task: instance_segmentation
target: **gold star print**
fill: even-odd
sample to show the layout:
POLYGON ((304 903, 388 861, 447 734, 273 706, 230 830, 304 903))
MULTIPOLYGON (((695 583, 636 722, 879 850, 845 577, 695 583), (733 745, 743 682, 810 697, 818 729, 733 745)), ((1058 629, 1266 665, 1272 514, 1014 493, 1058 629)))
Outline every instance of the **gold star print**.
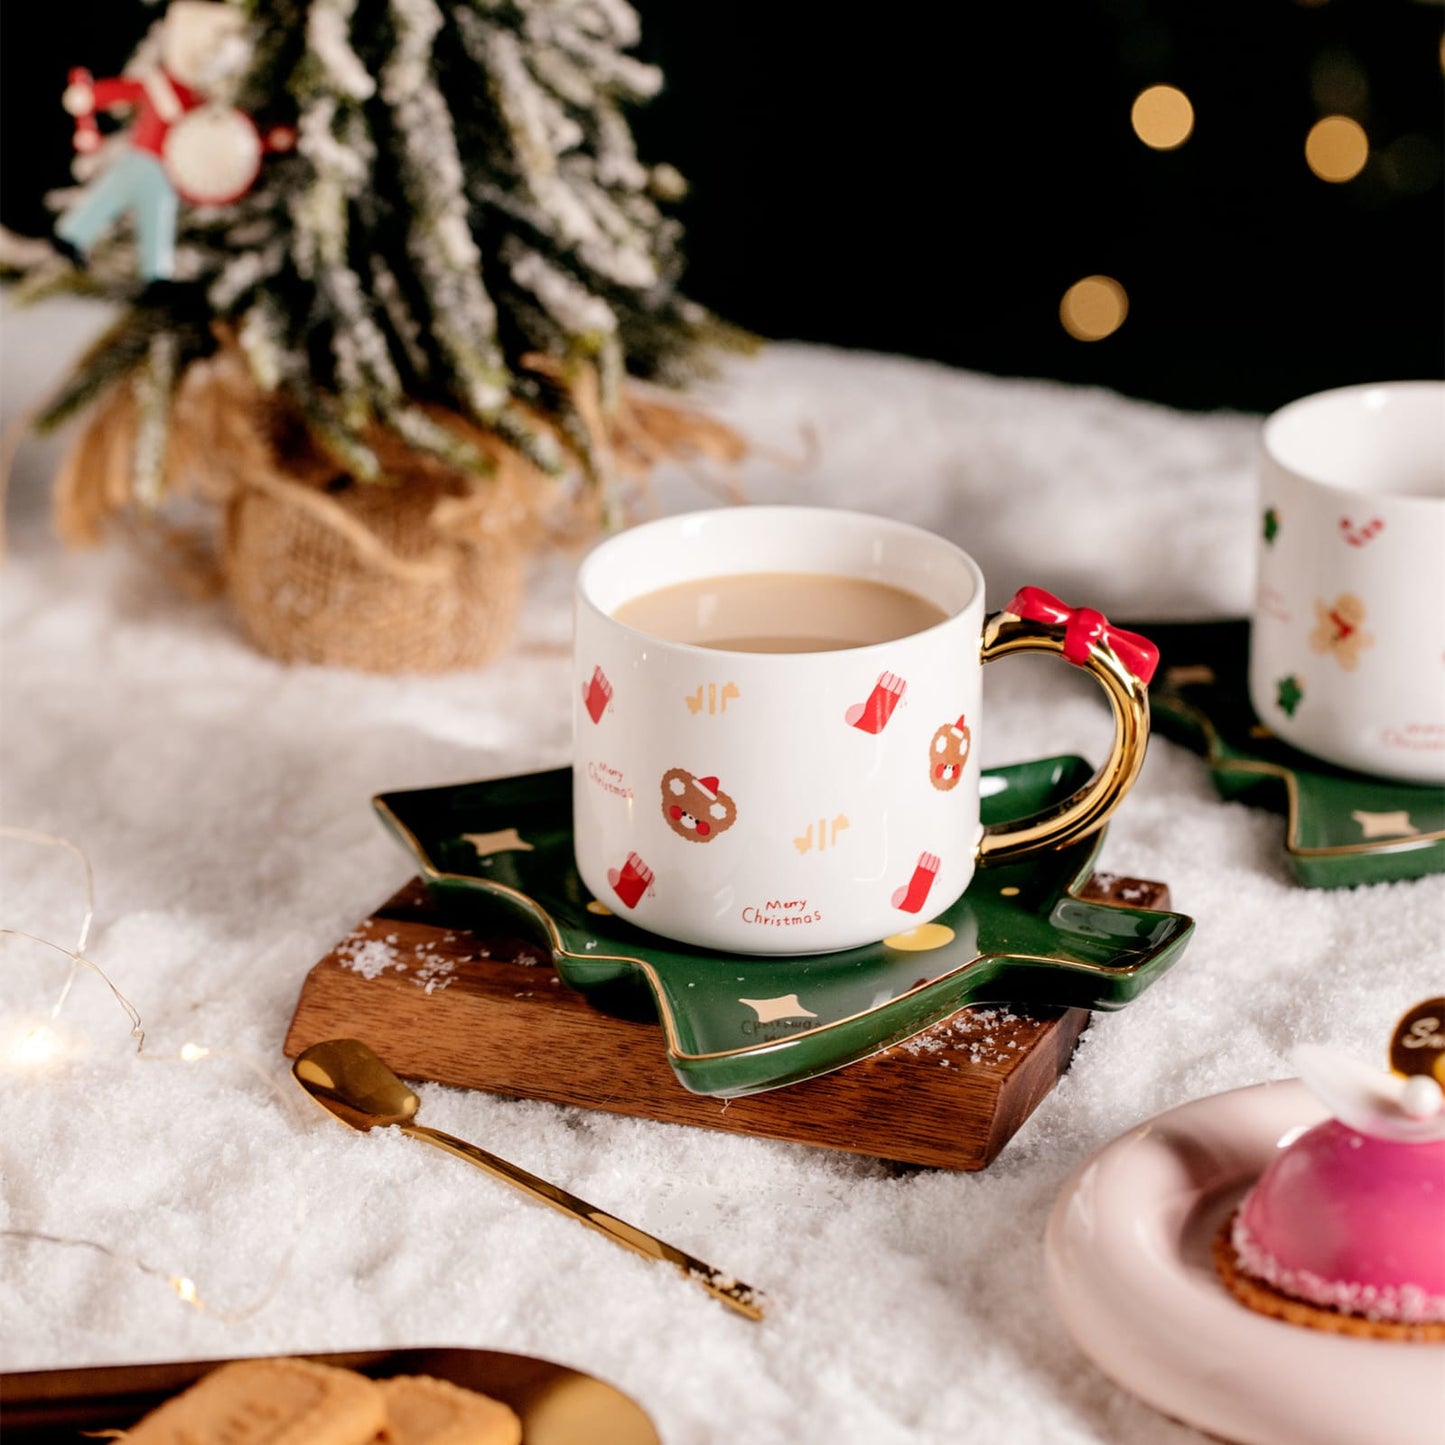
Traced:
POLYGON ((470 833, 462 835, 463 841, 470 843, 476 850, 478 857, 486 857, 496 853, 511 851, 533 851, 533 845, 520 838, 516 828, 511 828, 491 833, 470 833))
POLYGON ((756 1011, 758 1022, 765 1023, 792 1017, 807 1017, 814 1018, 818 1015, 802 1006, 796 993, 769 999, 740 999, 739 1002, 747 1005, 756 1011))
POLYGON ((1418 834, 1419 829, 1413 825, 1406 810, 1384 813, 1374 813, 1356 809, 1351 815, 1361 828, 1363 837, 1367 839, 1418 834))

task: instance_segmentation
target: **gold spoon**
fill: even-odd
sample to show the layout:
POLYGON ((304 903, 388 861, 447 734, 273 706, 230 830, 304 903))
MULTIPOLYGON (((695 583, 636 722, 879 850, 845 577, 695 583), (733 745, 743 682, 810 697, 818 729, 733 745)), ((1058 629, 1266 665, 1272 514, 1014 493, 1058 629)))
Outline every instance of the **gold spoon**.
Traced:
POLYGON ((505 1160, 444 1132, 412 1122, 421 1101, 364 1042, 350 1038, 319 1042, 301 1053, 293 1066, 293 1074, 308 1093, 348 1126, 363 1131, 380 1126, 396 1126, 404 1133, 456 1155, 644 1257, 670 1262, 726 1305, 753 1320, 763 1319, 763 1296, 753 1288, 505 1160))

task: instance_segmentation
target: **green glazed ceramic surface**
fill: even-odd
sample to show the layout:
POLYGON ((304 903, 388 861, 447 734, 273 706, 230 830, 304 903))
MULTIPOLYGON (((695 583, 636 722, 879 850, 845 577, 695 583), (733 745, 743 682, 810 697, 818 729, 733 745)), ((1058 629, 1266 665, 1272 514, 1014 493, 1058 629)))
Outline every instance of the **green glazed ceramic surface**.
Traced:
MULTIPOLYGON (((601 1004, 614 1006, 641 988, 661 1020, 670 1064, 685 1087, 700 1094, 735 1096, 771 1089, 831 1071, 906 1038, 975 1001, 1116 1009, 1124 1005, 1177 961, 1194 927, 1183 915, 1081 900, 1072 891, 1088 879, 1102 835, 1022 863, 978 871, 966 895, 938 919, 873 945, 826 955, 752 957, 708 953, 646 934, 592 898, 575 871, 571 827, 571 771, 563 769, 479 783, 381 795, 373 801, 381 818, 415 857, 429 886, 460 904, 502 911, 546 942, 562 979, 601 1004)), ((983 773, 982 808, 985 823, 1025 815, 1073 793, 1092 773, 1083 759, 1062 756, 983 773)))
POLYGON ((1341 769, 1288 747, 1260 723, 1249 702, 1247 683, 1249 624, 1245 621, 1191 624, 1139 624, 1161 648, 1161 664, 1151 689, 1154 731, 1204 754, 1221 796, 1285 810, 1286 816, 1285 853, 1294 876, 1307 887, 1338 887, 1414 878, 1445 869, 1445 788, 1396 782, 1341 769))

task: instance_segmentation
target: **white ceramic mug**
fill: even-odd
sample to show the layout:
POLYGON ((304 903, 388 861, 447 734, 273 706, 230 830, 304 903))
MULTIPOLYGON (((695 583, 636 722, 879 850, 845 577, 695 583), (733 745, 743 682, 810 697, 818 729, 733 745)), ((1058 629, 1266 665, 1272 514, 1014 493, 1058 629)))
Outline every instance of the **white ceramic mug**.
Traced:
POLYGON ((1419 783, 1445 782, 1445 383, 1421 381, 1347 387, 1304 398, 1282 408, 1266 421, 1261 446, 1258 585, 1253 617, 1249 685, 1255 713, 1277 736, 1303 751, 1351 770, 1419 783))
POLYGON ((624 531, 595 548, 578 572, 574 653, 574 828, 578 871, 596 900, 655 934, 711 949, 750 954, 820 953, 869 943, 928 922, 959 899, 978 864, 1066 844, 1100 827, 1141 767, 1148 731, 1147 680, 1158 654, 1146 640, 1112 629, 1096 611, 1068 609, 1038 589, 1025 588, 1006 611, 984 618, 984 579, 972 558, 942 538, 888 519, 835 510, 757 506, 680 515, 624 531), (818 573, 870 579, 907 589, 940 607, 946 620, 895 641, 840 650, 789 654, 727 651, 657 639, 614 619, 621 604, 665 586, 722 575, 770 572, 818 573), (1111 757, 1084 789, 1043 815, 987 830, 980 825, 978 748, 982 662, 1024 649, 1060 654, 1094 672, 1107 689, 1117 724, 1111 757))

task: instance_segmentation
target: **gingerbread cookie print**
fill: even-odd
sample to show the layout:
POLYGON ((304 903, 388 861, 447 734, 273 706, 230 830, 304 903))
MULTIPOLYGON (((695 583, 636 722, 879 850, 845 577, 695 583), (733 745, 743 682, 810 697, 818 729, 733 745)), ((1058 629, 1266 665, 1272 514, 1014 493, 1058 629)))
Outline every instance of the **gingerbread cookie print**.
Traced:
POLYGON ((929 774, 931 785, 937 790, 947 792, 953 790, 960 782, 971 747, 971 733, 964 715, 960 715, 955 723, 942 725, 934 734, 929 748, 929 774))
POLYGON ((1356 595, 1348 593, 1337 596, 1332 603, 1314 602, 1316 625, 1308 639, 1310 648, 1316 653, 1332 656, 1344 671, 1353 672, 1359 664, 1361 653, 1374 645, 1374 636, 1365 630, 1366 610, 1364 602, 1356 595))
POLYGON ((730 828, 736 820, 736 806, 731 796, 721 790, 718 777, 713 776, 697 777, 684 769, 672 768, 661 779, 661 803, 663 816, 669 827, 677 836, 691 842, 707 843, 730 828))

